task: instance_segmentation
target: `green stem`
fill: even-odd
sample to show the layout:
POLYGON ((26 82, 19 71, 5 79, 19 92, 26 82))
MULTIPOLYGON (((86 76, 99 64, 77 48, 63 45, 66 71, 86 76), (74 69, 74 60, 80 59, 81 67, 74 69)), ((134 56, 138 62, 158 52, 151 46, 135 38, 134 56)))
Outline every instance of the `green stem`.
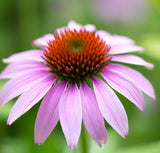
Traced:
POLYGON ((82 127, 81 138, 81 144, 82 152, 84 153, 88 153, 88 145, 87 141, 86 132, 84 125, 82 123, 82 127))

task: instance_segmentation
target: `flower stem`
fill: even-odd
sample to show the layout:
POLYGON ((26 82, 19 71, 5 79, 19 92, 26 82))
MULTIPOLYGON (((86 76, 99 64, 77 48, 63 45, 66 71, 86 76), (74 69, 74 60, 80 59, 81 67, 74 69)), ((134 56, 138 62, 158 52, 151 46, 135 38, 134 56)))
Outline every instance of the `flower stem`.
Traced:
POLYGON ((84 153, 88 153, 88 145, 87 140, 88 142, 86 135, 86 131, 84 126, 82 123, 82 127, 81 138, 81 144, 82 152, 84 153))

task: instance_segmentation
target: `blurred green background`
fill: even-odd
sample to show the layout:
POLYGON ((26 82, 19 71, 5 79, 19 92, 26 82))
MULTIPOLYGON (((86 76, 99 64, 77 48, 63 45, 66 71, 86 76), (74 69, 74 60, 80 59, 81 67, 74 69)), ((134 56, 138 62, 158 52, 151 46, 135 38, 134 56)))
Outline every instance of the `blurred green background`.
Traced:
MULTIPOLYGON (((88 23, 96 25, 97 29, 102 29, 114 34, 125 35, 135 40, 139 46, 143 46, 147 51, 143 54, 137 54, 155 65, 155 67, 152 71, 139 66, 131 66, 138 70, 151 81, 155 89, 157 99, 154 103, 151 99, 144 95, 145 99, 145 107, 144 112, 142 112, 126 99, 120 95, 118 95, 125 107, 128 116, 130 129, 129 130, 129 136, 125 139, 121 138, 106 122, 106 126, 108 133, 108 142, 100 148, 93 140, 86 131, 82 134, 86 135, 87 139, 86 149, 91 153, 150 153, 160 153, 160 71, 160 0, 0 0, 0 60, 9 56, 14 53, 32 49, 32 45, 31 44, 33 40, 47 33, 53 33, 58 27, 66 26, 69 20, 74 20, 81 24, 86 24, 88 23)), ((9 127, 6 123, 9 113, 16 99, 14 99, 2 108, 0 108, 0 153, 51 153, 78 153, 83 152, 82 147, 82 136, 76 149, 70 150, 67 145, 63 134, 59 124, 48 138, 43 145, 39 146, 34 143, 34 125, 37 112, 40 103, 35 106, 29 111, 9 127)), ((2 71, 6 65, 0 62, 0 71, 2 71)), ((0 82, 0 89, 6 81, 2 80, 0 82)))

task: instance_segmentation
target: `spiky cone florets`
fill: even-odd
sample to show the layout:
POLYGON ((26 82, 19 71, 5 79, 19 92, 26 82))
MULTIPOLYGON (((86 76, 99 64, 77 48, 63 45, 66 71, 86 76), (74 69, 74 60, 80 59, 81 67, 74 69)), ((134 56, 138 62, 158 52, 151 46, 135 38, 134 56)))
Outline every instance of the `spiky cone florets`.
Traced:
POLYGON ((104 41, 97 35, 93 32, 91 33, 85 30, 80 30, 79 32, 76 30, 73 31, 69 30, 65 30, 65 31, 59 34, 55 35, 55 40, 48 42, 48 46, 45 50, 45 56, 43 57, 49 66, 52 72, 57 75, 57 76, 66 80, 82 80, 86 77, 90 77, 95 74, 101 71, 101 69, 108 63, 109 57, 108 58, 107 54, 109 51, 110 47, 106 45, 104 41))

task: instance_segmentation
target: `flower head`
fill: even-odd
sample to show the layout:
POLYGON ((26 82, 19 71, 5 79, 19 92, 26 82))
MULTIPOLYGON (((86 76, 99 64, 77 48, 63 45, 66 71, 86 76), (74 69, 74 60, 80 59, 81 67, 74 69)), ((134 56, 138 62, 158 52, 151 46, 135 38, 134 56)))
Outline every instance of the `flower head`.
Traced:
POLYGON ((143 48, 135 45, 134 41, 129 38, 122 36, 112 35, 104 31, 95 31, 96 29, 94 25, 88 25, 82 26, 71 20, 67 26, 56 30, 55 34, 48 34, 33 41, 33 45, 43 48, 40 50, 31 50, 15 54, 3 60, 9 64, 0 75, 0 79, 10 79, 4 86, 0 93, 0 101, 1 106, 15 97, 19 96, 19 97, 11 111, 7 122, 9 125, 26 112, 43 98, 37 116, 35 126, 35 143, 42 144, 47 138, 55 127, 58 121, 60 121, 61 126, 70 149, 76 147, 80 135, 82 119, 88 132, 97 143, 100 146, 107 141, 107 133, 103 118, 123 137, 127 136, 128 132, 128 121, 126 113, 123 106, 113 90, 114 89, 123 95, 136 105, 141 110, 143 110, 144 102, 142 92, 155 99, 154 89, 150 83, 142 74, 135 70, 119 63, 125 63, 145 66, 149 68, 153 68, 153 65, 134 55, 123 55, 127 53, 139 51, 143 51, 143 48))
POLYGON ((103 66, 107 65, 107 61, 108 57, 107 54, 110 48, 110 47, 106 46, 104 41, 100 39, 100 37, 94 33, 90 33, 89 31, 83 30, 78 31, 74 29, 74 31, 68 30, 64 30, 64 33, 59 34, 55 35, 55 37, 54 41, 50 41, 46 49, 43 50, 45 50, 44 59, 50 68, 53 74, 57 75, 59 78, 63 78, 65 80, 76 81, 85 79, 86 77, 90 77, 94 74, 99 73, 103 66))

